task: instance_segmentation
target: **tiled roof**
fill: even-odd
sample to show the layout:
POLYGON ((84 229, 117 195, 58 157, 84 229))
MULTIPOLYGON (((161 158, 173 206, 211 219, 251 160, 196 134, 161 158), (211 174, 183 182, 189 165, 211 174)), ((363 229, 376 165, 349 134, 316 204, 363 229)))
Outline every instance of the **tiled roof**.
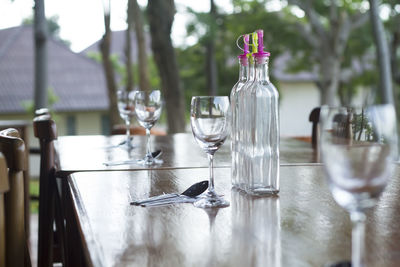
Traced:
MULTIPOLYGON (((48 38, 48 86, 51 87, 59 99, 52 108, 57 111, 83 111, 106 110, 109 104, 105 79, 101 64, 98 63, 80 54, 75 53, 62 43, 52 38, 48 38)), ((21 113, 25 111, 21 103, 24 101, 32 101, 34 94, 34 53, 33 26, 26 25, 7 29, 0 30, 0 113, 21 113)))
MULTIPOLYGON (((122 31, 112 31, 111 36, 111 54, 116 54, 120 62, 124 63, 126 60, 124 52, 125 51, 126 31, 124 30, 122 31)), ((137 55, 137 46, 136 35, 134 31, 132 31, 131 35, 131 51, 132 63, 137 63, 138 58, 137 55)), ((100 40, 99 40, 82 51, 81 54, 87 55, 87 53, 92 52, 100 52, 99 48, 100 40)), ((149 56, 152 53, 151 48, 151 40, 149 34, 146 34, 145 37, 147 50, 146 51, 149 56)))

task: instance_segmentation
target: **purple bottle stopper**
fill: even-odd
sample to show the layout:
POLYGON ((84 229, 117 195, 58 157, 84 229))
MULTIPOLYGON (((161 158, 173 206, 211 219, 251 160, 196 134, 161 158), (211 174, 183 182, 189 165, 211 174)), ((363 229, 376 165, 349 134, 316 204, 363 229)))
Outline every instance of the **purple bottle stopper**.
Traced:
POLYGON ((271 53, 264 51, 263 38, 264 35, 263 30, 259 29, 260 30, 256 30, 258 37, 258 52, 253 55, 256 57, 269 57, 271 53))

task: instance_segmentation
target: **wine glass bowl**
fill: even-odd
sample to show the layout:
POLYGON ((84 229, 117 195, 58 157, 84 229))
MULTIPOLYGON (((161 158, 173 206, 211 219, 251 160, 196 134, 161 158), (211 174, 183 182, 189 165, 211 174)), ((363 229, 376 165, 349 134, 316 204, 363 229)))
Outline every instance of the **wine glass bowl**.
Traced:
POLYGON ((345 107, 335 108, 321 107, 321 134, 320 143, 322 159, 331 192, 336 202, 350 213, 350 217, 353 223, 352 266, 364 266, 364 222, 366 218, 365 210, 374 206, 391 177, 397 157, 397 137, 395 109, 390 103, 359 108, 345 107))
POLYGON ((224 118, 224 114, 221 114, 221 111, 215 110, 220 114, 214 114, 211 118, 206 117, 206 118, 192 116, 191 121, 192 129, 195 139, 201 148, 207 153, 215 153, 224 142, 227 136, 226 125, 226 119, 224 118))
POLYGON ((204 197, 194 203, 196 207, 206 208, 221 207, 225 207, 229 206, 229 202, 217 195, 214 188, 213 157, 215 153, 225 141, 229 133, 230 111, 229 99, 225 96, 198 96, 192 97, 191 106, 191 122, 192 132, 196 141, 203 150, 207 153, 209 160, 209 164, 210 178, 208 191, 204 197))
MULTIPOLYGON (((160 117, 161 113, 161 108, 138 106, 136 114, 139 122, 144 128, 148 128, 150 129, 153 127, 160 117)), ((138 104, 141 105, 143 104, 138 104)))
POLYGON ((140 125, 146 129, 147 143, 147 151, 145 157, 137 162, 140 164, 147 165, 161 164, 163 161, 152 156, 150 144, 150 129, 153 127, 160 117, 162 112, 162 104, 163 104, 160 90, 154 90, 152 91, 137 91, 135 95, 135 110, 137 119, 140 125))

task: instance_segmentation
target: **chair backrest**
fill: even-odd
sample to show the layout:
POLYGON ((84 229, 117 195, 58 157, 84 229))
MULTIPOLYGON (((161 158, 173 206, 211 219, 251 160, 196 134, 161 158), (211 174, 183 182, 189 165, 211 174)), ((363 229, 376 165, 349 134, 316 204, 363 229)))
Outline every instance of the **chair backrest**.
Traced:
POLYGON ((5 213, 4 194, 9 191, 9 185, 7 169, 6 161, 4 156, 0 151, 0 267, 5 267, 6 265, 6 240, 5 233, 6 235, 5 222, 5 213))
POLYGON ((320 111, 320 107, 315 107, 311 112, 309 116, 309 121, 312 122, 312 146, 314 149, 317 148, 317 145, 319 141, 319 134, 320 136, 319 127, 320 111))
POLYGON ((35 116, 50 115, 50 110, 47 108, 42 108, 35 111, 35 116))
POLYGON ((53 240, 53 235, 54 213, 55 179, 54 175, 56 166, 54 146, 54 142, 57 138, 56 124, 51 118, 50 114, 46 114, 35 117, 33 121, 34 135, 39 139, 40 149, 40 166, 39 189, 39 210, 38 259, 38 266, 52 266, 54 261, 53 256, 53 249, 54 245, 53 240))
POLYGON ((27 240, 25 234, 24 211, 24 183, 23 172, 25 169, 25 160, 26 154, 24 141, 20 138, 17 130, 11 128, 1 131, 0 132, 0 150, 5 156, 8 168, 9 190, 5 195, 5 217, 6 237, 6 266, 25 266, 26 261, 30 261, 26 244, 27 240))

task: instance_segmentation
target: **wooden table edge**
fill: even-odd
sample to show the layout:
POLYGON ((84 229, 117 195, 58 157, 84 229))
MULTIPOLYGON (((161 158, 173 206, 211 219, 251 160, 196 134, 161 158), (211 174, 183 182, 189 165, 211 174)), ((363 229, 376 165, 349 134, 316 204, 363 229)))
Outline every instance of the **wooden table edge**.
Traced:
POLYGON ((71 196, 73 211, 75 218, 76 224, 78 228, 82 246, 84 250, 84 254, 86 262, 89 266, 104 266, 102 256, 104 254, 101 250, 101 246, 98 246, 95 241, 94 235, 89 221, 87 215, 84 205, 79 205, 81 197, 79 191, 76 186, 73 178, 70 176, 67 178, 68 182, 68 189, 71 196), (91 250, 89 252, 89 246, 91 250))

